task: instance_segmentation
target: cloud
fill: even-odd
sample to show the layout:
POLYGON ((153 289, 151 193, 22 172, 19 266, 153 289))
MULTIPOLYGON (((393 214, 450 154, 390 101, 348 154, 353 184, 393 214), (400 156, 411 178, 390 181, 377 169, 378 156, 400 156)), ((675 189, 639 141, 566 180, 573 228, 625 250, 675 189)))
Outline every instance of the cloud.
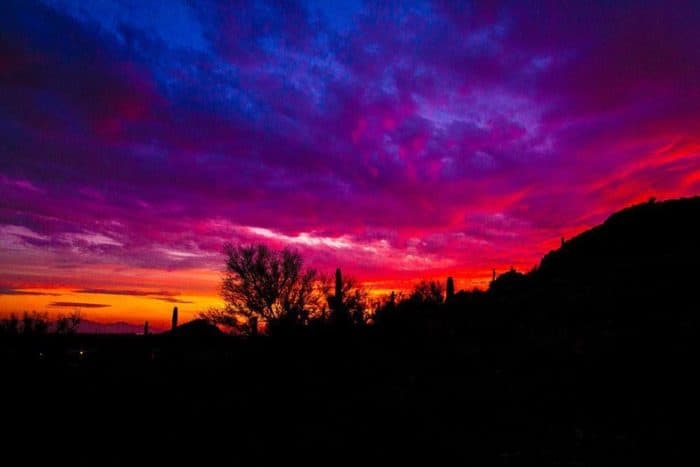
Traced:
POLYGON ((138 296, 150 296, 154 295, 161 296, 175 296, 179 294, 177 292, 159 291, 135 290, 106 289, 95 288, 93 289, 83 289, 75 290, 74 293, 87 294, 98 294, 115 295, 138 296))
POLYGON ((43 292, 31 290, 25 290, 7 287, 0 287, 0 295, 16 295, 39 296, 59 296, 62 294, 56 293, 43 292))
POLYGON ((171 303, 180 304, 192 304, 196 302, 191 301, 183 300, 172 297, 151 297, 157 300, 159 300, 171 303))
POLYGON ((136 290, 108 289, 95 288, 93 289, 85 289, 75 290, 74 293, 85 294, 101 294, 106 295, 129 296, 142 297, 171 303, 184 304, 193 304, 194 302, 177 298, 180 293, 161 290, 162 291, 136 290))
POLYGON ((77 302, 52 302, 47 306, 56 307, 60 307, 83 308, 100 308, 109 307, 112 305, 104 304, 91 303, 77 302))
MULTIPOLYGON (((368 281, 435 275, 487 276, 493 266, 533 263, 561 238, 597 223, 614 210, 653 195, 659 199, 698 194, 700 167, 700 36, 696 32, 700 11, 691 1, 670 7, 663 2, 552 5, 536 9, 508 1, 458 7, 452 2, 361 3, 319 8, 302 3, 252 2, 173 2, 167 9, 149 4, 127 9, 123 5, 52 0, 41 2, 8 0, 0 5, 0 136, 3 142, 0 190, 0 261, 7 266, 0 278, 78 284, 92 279, 80 271, 148 270, 160 272, 222 269, 221 246, 228 241, 259 241, 301 249, 309 264, 326 271, 342 265, 368 281)), ((174 297, 159 292, 144 297, 174 297)), ((108 282, 91 285, 107 290, 108 282)), ((157 292, 159 283, 144 284, 157 292)))

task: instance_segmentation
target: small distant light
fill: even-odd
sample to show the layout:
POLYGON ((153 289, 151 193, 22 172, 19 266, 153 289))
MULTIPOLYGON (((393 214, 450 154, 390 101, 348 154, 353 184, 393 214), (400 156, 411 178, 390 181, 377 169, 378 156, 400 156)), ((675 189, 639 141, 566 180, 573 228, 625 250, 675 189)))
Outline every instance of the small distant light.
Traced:
POLYGON ((82 357, 85 353, 82 349, 79 353, 82 357))

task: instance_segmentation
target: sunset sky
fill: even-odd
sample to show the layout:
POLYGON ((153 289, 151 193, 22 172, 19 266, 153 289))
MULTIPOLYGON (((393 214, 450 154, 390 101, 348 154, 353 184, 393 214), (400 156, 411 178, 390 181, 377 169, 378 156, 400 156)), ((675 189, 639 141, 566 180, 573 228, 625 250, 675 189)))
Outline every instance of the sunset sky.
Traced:
POLYGON ((529 269, 564 236, 569 237, 605 219, 610 213, 634 202, 700 194, 700 4, 696 2, 479 2, 479 6, 451 1, 382 3, 345 0, 328 2, 3 0, 0 4, 0 314, 32 310, 64 313, 76 308, 93 320, 165 323, 174 304, 185 319, 217 303, 224 241, 259 242, 300 249, 308 265, 330 274, 339 266, 377 291, 408 287, 417 279, 455 277, 458 288, 486 285, 492 269, 529 269))

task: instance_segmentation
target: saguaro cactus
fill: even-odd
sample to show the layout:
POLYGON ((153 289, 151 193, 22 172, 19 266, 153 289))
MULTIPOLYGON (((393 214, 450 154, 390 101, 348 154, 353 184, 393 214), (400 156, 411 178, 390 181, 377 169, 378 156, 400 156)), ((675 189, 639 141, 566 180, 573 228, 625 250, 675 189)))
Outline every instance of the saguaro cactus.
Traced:
POLYGON ((176 305, 173 309, 172 316, 172 327, 173 331, 177 326, 178 320, 178 308, 176 305))
POLYGON ((149 331, 149 322, 147 321, 144 322, 144 327, 143 332, 144 336, 148 335, 149 331))
POLYGON ((335 323, 344 325, 348 324, 350 319, 348 311, 346 307, 343 291, 343 283, 341 269, 337 267, 335 277, 335 295, 328 298, 329 306, 332 312, 331 318, 335 323))
POLYGON ((335 300, 337 305, 343 304, 343 289, 341 269, 337 267, 335 275, 335 300))
POLYGON ((454 297, 454 283, 453 279, 450 275, 447 279, 446 290, 446 301, 451 301, 454 297))

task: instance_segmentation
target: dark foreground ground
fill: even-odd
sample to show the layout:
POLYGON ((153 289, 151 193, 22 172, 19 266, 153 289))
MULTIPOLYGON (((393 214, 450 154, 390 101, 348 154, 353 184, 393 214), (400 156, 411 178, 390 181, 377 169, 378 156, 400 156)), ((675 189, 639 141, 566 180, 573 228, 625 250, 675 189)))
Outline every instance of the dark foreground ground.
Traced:
POLYGON ((672 465, 679 456, 693 454, 698 403, 698 361, 690 340, 661 348, 653 342, 572 343, 540 349, 459 339, 379 339, 373 336, 353 337, 243 340, 227 337, 202 339, 168 336, 46 336, 38 338, 19 337, 1 340, 4 459, 21 459, 3 465, 36 465, 35 461, 50 460, 52 465, 125 465, 193 462, 197 465, 234 465, 245 462, 280 461, 288 465, 364 463, 448 463, 483 465, 672 465))

